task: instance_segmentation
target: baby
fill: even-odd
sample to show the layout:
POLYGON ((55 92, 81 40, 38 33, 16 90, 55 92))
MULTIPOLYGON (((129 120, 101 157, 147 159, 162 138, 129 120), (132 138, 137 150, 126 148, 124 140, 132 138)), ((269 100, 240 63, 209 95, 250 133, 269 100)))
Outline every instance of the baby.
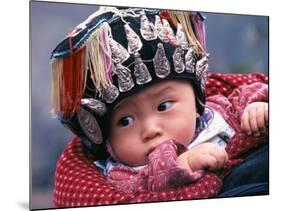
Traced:
MULTIPOLYGON (((171 80, 169 81, 163 81, 149 87, 140 92, 121 101, 114 109, 111 121, 109 141, 110 151, 114 159, 122 163, 115 164, 109 171, 109 181, 120 189, 125 190, 134 190, 134 188, 124 184, 124 181, 120 182, 121 177, 129 179, 119 174, 125 170, 120 169, 120 165, 138 167, 143 166, 148 164, 158 159, 155 155, 152 161, 148 158, 153 151, 167 140, 172 140, 176 143, 182 145, 187 149, 196 137, 196 120, 201 116, 197 113, 196 104, 196 94, 191 83, 187 81, 177 80, 171 80)), ((166 184, 148 184, 152 190, 161 190, 172 186, 177 187, 180 181, 184 184, 195 181, 202 176, 202 170, 209 170, 213 171, 222 169, 228 161, 228 156, 225 148, 216 143, 207 141, 196 145, 177 156, 175 165, 189 173, 183 182, 177 177, 177 183, 172 177, 173 184, 167 184, 167 179, 165 179, 166 184)), ((249 135, 259 136, 267 130, 268 116, 268 103, 264 102, 255 102, 249 104, 243 112, 241 120, 241 129, 249 135)), ((159 177, 163 170, 157 171, 149 177, 159 177)), ((138 184, 138 189, 141 183, 135 181, 130 185, 138 184)), ((171 166, 162 165, 168 168, 174 168, 171 166)), ((143 185, 147 188, 147 180, 143 185)), ((183 174, 176 175, 171 176, 176 177, 183 174)))
POLYGON ((204 24, 202 15, 196 12, 168 11, 133 8, 102 8, 73 30, 68 37, 54 50, 52 66, 53 72, 52 99, 54 111, 59 115, 61 121, 79 136, 83 144, 98 158, 94 163, 101 169, 111 185, 120 190, 131 192, 142 190, 158 191, 178 187, 194 182, 203 176, 206 171, 216 171, 224 168, 229 158, 227 151, 228 143, 239 134, 244 133, 250 136, 257 137, 267 132, 268 116, 268 89, 266 84, 256 83, 239 87, 228 97, 218 95, 205 99, 205 88, 207 80, 208 62, 209 56, 206 52, 204 24))
MULTIPOLYGON (((196 110, 195 95, 192 85, 186 81, 172 80, 174 81, 167 81, 154 85, 135 95, 127 98, 117 105, 112 116, 111 127, 111 131, 109 139, 113 152, 117 159, 129 165, 135 166, 147 164, 149 153, 153 151, 158 145, 167 140, 175 140, 175 142, 187 146, 193 141, 196 127, 196 119, 199 115, 196 110)), ((221 168, 227 160, 227 155, 224 149, 218 145, 206 143, 198 146, 180 155, 177 159, 178 164, 187 170, 192 171, 208 168, 214 169, 221 168)))

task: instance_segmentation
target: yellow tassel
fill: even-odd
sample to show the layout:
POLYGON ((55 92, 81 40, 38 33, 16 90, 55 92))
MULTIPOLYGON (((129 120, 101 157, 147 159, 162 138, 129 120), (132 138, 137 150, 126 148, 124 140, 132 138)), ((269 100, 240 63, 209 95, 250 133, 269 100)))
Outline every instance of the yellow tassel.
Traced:
POLYGON ((100 92, 109 85, 109 83, 107 75, 108 69, 107 70, 106 57, 111 62, 111 58, 110 52, 106 52, 105 49, 104 45, 106 44, 106 40, 105 40, 108 36, 107 32, 108 34, 110 31, 110 27, 107 23, 103 24, 91 34, 87 41, 85 42, 87 55, 87 67, 88 67, 91 74, 91 78, 97 90, 100 92))
POLYGON ((59 58, 54 58, 56 59, 52 59, 51 64, 52 77, 51 88, 51 102, 52 112, 56 113, 60 112, 60 96, 61 98, 60 93, 62 82, 62 77, 61 79, 63 68, 63 59, 59 58))
POLYGON ((190 12, 176 11, 169 11, 171 18, 173 22, 178 22, 182 25, 187 38, 189 43, 194 45, 194 49, 196 54, 201 56, 205 54, 205 50, 204 49, 196 37, 194 31, 193 32, 191 21, 189 17, 190 12))

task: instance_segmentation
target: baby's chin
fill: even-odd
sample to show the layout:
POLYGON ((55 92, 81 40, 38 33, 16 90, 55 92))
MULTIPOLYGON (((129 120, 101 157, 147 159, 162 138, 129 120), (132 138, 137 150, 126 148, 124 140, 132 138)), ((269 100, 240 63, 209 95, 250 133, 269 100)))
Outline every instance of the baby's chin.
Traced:
POLYGON ((124 162, 125 164, 133 167, 139 167, 144 166, 148 164, 148 158, 146 158, 142 161, 138 161, 124 162))

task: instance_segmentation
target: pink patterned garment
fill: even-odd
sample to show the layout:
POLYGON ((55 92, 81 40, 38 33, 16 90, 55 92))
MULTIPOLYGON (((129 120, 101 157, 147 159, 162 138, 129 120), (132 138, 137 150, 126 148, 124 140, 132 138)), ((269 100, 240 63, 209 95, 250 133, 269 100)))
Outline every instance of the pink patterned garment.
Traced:
POLYGON ((203 176, 203 171, 189 172, 185 169, 180 168, 177 164, 176 160, 180 153, 184 151, 184 146, 177 144, 172 140, 167 140, 159 145, 148 157, 148 164, 137 170, 135 168, 127 166, 118 166, 109 171, 108 180, 111 185, 117 189, 127 192, 135 192, 139 190, 159 191, 167 189, 180 187, 189 183, 194 182, 203 176))

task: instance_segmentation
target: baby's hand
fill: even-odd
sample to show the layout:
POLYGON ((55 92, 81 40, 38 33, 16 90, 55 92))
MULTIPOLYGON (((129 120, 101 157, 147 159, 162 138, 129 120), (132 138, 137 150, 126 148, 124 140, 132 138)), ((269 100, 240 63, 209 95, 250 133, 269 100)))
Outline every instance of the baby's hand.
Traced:
POLYGON ((259 135, 267 130, 268 120, 268 103, 264 102, 256 102, 248 105, 245 109, 242 115, 241 120, 241 129, 249 135, 259 136, 259 135))
POLYGON ((217 170, 221 169, 225 165, 228 160, 228 156, 224 148, 221 147, 215 144, 209 143, 205 143, 198 145, 182 154, 177 158, 177 162, 180 167, 183 168, 187 169, 189 171, 206 170, 204 169, 213 170, 217 170))

